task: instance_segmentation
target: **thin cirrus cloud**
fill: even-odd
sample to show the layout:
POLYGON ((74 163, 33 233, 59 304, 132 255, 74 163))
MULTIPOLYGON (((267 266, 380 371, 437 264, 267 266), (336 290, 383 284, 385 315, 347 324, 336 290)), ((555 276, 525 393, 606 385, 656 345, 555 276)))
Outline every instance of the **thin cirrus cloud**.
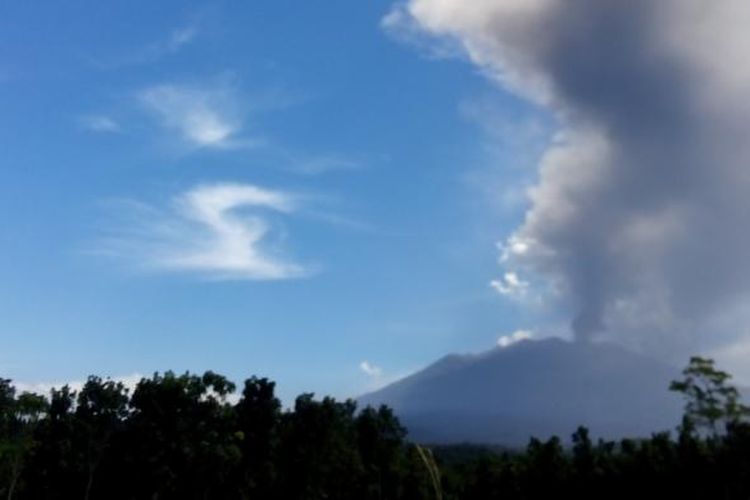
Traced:
POLYGON ((164 51, 171 52, 175 52, 185 45, 191 42, 196 36, 198 31, 195 26, 190 25, 175 30, 171 33, 167 42, 163 45, 164 51))
POLYGON ((250 184, 228 183, 201 184, 172 199, 169 207, 161 208, 133 201, 120 203, 124 220, 99 241, 97 253, 128 260, 137 267, 145 270, 189 274, 216 280, 280 280, 304 277, 311 274, 312 270, 287 258, 273 237, 276 227, 272 222, 279 216, 289 215, 297 209, 297 199, 288 193, 267 189, 250 184))
POLYGON ((82 127, 93 132, 106 133, 116 133, 122 131, 120 124, 109 116, 101 115, 87 115, 79 118, 79 122, 82 127))
POLYGON ((126 58, 123 62, 133 64, 143 64, 156 61, 166 56, 174 54, 178 52, 193 41, 198 33, 198 28, 194 25, 187 25, 173 30, 162 40, 149 44, 133 54, 130 58, 126 58))
POLYGON ((130 66, 135 66, 155 63, 166 57, 174 55, 193 42, 199 33, 197 24, 189 24, 172 30, 157 40, 139 47, 131 48, 124 53, 116 54, 101 54, 91 57, 90 62, 96 67, 102 70, 112 70, 130 66))
POLYGON ((239 102, 233 91, 225 86, 208 87, 167 84, 163 84, 147 88, 138 93, 138 100, 144 108, 157 118, 160 124, 166 129, 177 134, 183 143, 195 148, 230 149, 240 149, 257 145, 258 140, 239 137, 243 125, 239 102))
POLYGON ((336 171, 351 171, 361 169, 363 166, 361 162, 352 159, 337 155, 326 155, 302 160, 296 159, 290 159, 292 166, 289 170, 303 175, 312 176, 324 174, 336 171))

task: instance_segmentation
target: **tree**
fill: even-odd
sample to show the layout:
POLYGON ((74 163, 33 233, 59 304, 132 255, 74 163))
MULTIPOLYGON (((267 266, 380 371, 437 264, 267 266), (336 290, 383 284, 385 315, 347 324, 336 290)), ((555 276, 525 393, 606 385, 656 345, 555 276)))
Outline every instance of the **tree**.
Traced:
POLYGON ((741 404, 739 392, 735 387, 728 384, 731 375, 716 368, 712 359, 694 356, 682 373, 684 378, 670 383, 670 390, 681 393, 686 401, 681 432, 685 434, 706 433, 713 438, 717 438, 721 431, 718 425, 723 422, 727 426, 737 424, 750 413, 749 408, 741 404))
POLYGON ((241 434, 241 445, 242 459, 239 465, 239 487, 244 498, 268 498, 272 496, 272 489, 276 474, 274 462, 277 452, 281 414, 281 402, 275 396, 275 383, 264 378, 253 377, 245 381, 242 397, 235 408, 238 430, 241 434))
POLYGON ((281 498, 308 500, 360 498, 356 490, 362 476, 362 466, 357 443, 357 437, 354 416, 357 407, 353 401, 337 402, 334 398, 326 397, 321 401, 315 401, 312 394, 303 394, 296 399, 294 411, 286 414, 282 420, 283 432, 282 436, 283 442, 280 461, 282 466, 281 475, 283 479, 281 498))
POLYGON ((402 465, 403 457, 403 442, 406 432, 390 408, 383 406, 377 409, 370 407, 364 408, 356 418, 357 444, 362 462, 364 477, 364 488, 367 492, 363 498, 396 498, 398 493, 398 487, 401 480, 399 469, 402 465))
POLYGON ((80 497, 81 486, 84 482, 83 467, 80 463, 83 455, 76 447, 80 440, 75 432, 79 427, 74 412, 76 393, 66 384, 61 389, 53 388, 49 394, 49 409, 46 416, 40 423, 35 434, 36 442, 33 455, 26 471, 26 487, 24 492, 27 498, 54 500, 80 497))
POLYGON ((227 478, 240 460, 239 437, 234 426, 234 409, 225 399, 236 387, 224 377, 209 371, 200 376, 188 373, 179 376, 168 370, 164 375, 156 374, 150 379, 143 379, 138 383, 130 402, 131 413, 128 419, 129 446, 137 497, 172 498, 225 498, 223 491, 227 486, 227 478))
POLYGON ((84 493, 84 500, 88 500, 91 496, 95 473, 99 466, 110 443, 111 438, 128 414, 128 392, 123 383, 110 380, 103 381, 100 377, 90 376, 78 395, 78 404, 75 412, 83 440, 84 456, 86 481, 84 493))
POLYGON ((10 380, 0 379, 0 420, 2 424, 0 439, 0 461, 6 470, 7 480, 7 487, 5 491, 7 500, 11 500, 16 492, 25 464, 35 444, 34 435, 36 429, 48 408, 48 403, 44 397, 26 392, 15 398, 15 389, 10 384, 10 380))

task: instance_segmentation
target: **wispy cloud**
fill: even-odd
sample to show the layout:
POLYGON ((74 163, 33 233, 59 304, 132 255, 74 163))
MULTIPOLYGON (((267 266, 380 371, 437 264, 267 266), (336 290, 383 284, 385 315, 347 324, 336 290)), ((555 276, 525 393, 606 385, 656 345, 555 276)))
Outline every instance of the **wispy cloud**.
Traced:
POLYGON ((163 51, 170 52, 176 52, 185 45, 189 43, 194 39, 198 32, 197 27, 190 25, 173 30, 167 42, 163 44, 163 51))
POLYGON ((289 158, 290 171, 304 175, 311 175, 309 176, 319 175, 335 171, 347 171, 356 170, 362 168, 362 164, 358 161, 338 155, 324 155, 305 159, 289 158))
POLYGON ((386 374, 381 367, 367 360, 364 360, 359 363, 359 369, 367 378, 366 390, 369 391, 377 390, 403 377, 403 374, 393 375, 395 374, 386 374))
MULTIPOLYGON (((52 389, 59 389, 66 385, 73 391, 77 392, 81 390, 86 381, 84 380, 58 381, 28 382, 14 380, 13 385, 16 389, 18 393, 28 392, 43 395, 48 395, 52 389)), ((134 373, 129 375, 111 377, 111 381, 122 382, 125 387, 132 393, 138 383, 144 376, 138 373, 134 373)))
POLYGON ((138 93, 138 99, 145 108, 156 116, 164 128, 178 133, 183 142, 191 146, 199 148, 233 149, 256 146, 259 140, 238 137, 242 127, 241 105, 233 90, 225 85, 210 87, 164 84, 148 88, 138 93))
POLYGON ((501 278, 490 281, 490 287, 492 288, 502 295, 517 298, 523 298, 526 294, 529 287, 529 283, 523 280, 514 272, 506 272, 501 278))
POLYGON ((121 130, 120 124, 110 117, 103 115, 86 115, 79 118, 79 122, 82 127, 90 131, 106 133, 113 133, 120 132, 121 130))
POLYGON ((528 191, 535 181, 537 160, 550 141, 550 126, 544 118, 524 109, 524 113, 508 109, 507 102, 495 96, 480 94, 461 100, 458 109, 459 115, 479 132, 477 141, 480 146, 476 153, 476 160, 467 162, 466 172, 461 176, 471 191, 470 201, 478 205, 485 214, 489 208, 489 213, 495 221, 497 216, 518 219, 529 204, 528 191))
POLYGON ((390 373, 379 366, 367 360, 363 360, 358 365, 359 371, 366 377, 367 382, 363 390, 368 391, 372 391, 380 389, 406 377, 418 371, 413 368, 396 372, 390 373))
POLYGON ((360 363, 359 367, 362 372, 369 376, 373 378, 377 378, 381 377, 383 373, 380 367, 370 363, 369 361, 365 360, 360 363))
POLYGON ((126 53, 103 55, 92 57, 91 62, 100 69, 109 70, 132 66, 154 63, 168 56, 176 54, 185 47, 194 41, 199 33, 198 26, 194 24, 189 24, 174 29, 162 35, 161 39, 139 46, 130 48, 126 53))
POLYGON ((399 3, 381 19, 381 28, 394 39, 412 46, 419 50, 426 58, 441 59, 463 56, 461 45, 447 38, 435 39, 427 36, 423 28, 408 11, 404 4, 399 3))
POLYGON ((311 274, 311 269, 287 259, 272 236, 274 218, 297 210, 298 200, 288 193, 271 190, 248 184, 219 183, 199 185, 173 199, 167 208, 161 208, 132 201, 121 203, 126 219, 98 242, 97 253, 124 258, 145 269, 195 274, 209 279, 226 280, 276 280, 302 277, 311 274))

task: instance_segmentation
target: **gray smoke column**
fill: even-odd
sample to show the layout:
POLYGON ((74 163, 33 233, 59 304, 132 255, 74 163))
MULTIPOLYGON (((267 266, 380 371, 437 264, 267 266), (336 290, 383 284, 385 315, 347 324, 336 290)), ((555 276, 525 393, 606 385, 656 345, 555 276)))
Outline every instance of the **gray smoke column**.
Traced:
POLYGON ((449 41, 500 85, 553 112, 561 129, 540 161, 538 181, 529 193, 530 205, 522 224, 503 246, 502 261, 514 278, 547 282, 558 300, 570 310, 575 338, 609 337, 646 348, 670 349, 696 341, 703 346, 734 340, 728 332, 750 317, 746 302, 750 288, 750 3, 746 0, 413 0, 395 7, 382 23, 399 35, 411 37, 429 35, 434 40, 449 41))

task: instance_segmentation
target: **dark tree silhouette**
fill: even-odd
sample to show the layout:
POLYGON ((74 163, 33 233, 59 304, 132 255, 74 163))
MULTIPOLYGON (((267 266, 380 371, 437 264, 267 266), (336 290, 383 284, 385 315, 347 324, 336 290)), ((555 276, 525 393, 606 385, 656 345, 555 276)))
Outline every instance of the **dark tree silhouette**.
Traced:
POLYGON ((692 358, 683 376, 670 387, 686 396, 686 412, 675 439, 668 432, 618 441, 594 441, 586 427, 577 428, 570 441, 531 439, 525 451, 471 446, 430 447, 409 442, 396 416, 388 407, 357 409, 354 402, 300 395, 292 409, 284 410, 275 394, 275 384, 265 378, 248 378, 237 401, 231 398, 235 385, 212 371, 202 375, 165 373, 140 380, 131 395, 121 383, 91 376, 77 394, 66 386, 51 391, 48 397, 25 393, 17 394, 10 380, 0 379, 0 495, 7 500, 105 499, 110 500, 205 500, 210 499, 349 500, 454 500, 529 499, 557 497, 630 499, 635 498, 750 498, 750 427, 737 390, 728 384, 729 375, 716 369, 711 360, 692 358))
POLYGON ((713 360, 695 356, 691 358, 689 364, 683 371, 684 379, 672 382, 670 390, 683 394, 686 401, 682 432, 690 433, 703 431, 709 433, 713 438, 717 437, 722 430, 718 424, 731 425, 737 423, 749 414, 748 408, 740 403, 739 390, 728 383, 732 376, 716 368, 713 360))

